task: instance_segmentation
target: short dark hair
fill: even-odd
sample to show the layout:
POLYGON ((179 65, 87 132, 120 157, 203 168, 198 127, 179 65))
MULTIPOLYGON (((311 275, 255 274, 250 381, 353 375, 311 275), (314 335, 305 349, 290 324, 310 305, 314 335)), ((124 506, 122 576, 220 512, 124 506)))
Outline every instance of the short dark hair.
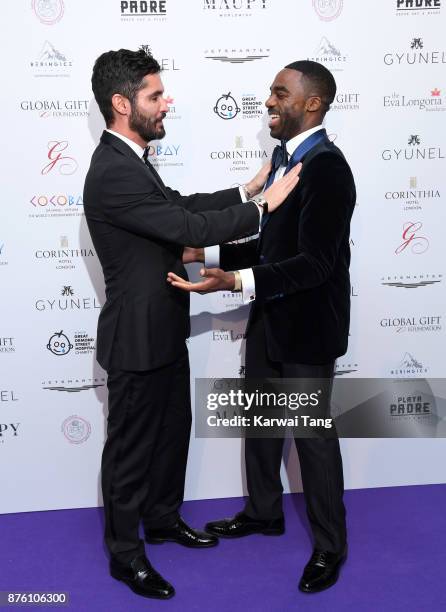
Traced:
POLYGON ((331 72, 326 67, 319 63, 309 60, 303 60, 288 64, 285 68, 295 70, 301 72, 310 86, 313 93, 321 97, 323 105, 322 109, 324 115, 329 110, 330 106, 334 99, 336 94, 336 82, 331 72))
POLYGON ((125 96, 133 105, 138 91, 142 88, 144 77, 148 74, 158 74, 161 70, 160 65, 147 48, 136 51, 121 49, 117 51, 108 51, 99 56, 94 65, 92 77, 92 88, 96 101, 108 127, 113 123, 112 96, 117 93, 125 96))

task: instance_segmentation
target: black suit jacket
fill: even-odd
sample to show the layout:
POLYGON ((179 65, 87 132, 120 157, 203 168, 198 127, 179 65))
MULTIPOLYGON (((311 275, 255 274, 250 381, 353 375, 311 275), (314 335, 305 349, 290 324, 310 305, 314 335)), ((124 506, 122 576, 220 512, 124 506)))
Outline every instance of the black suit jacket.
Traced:
POLYGON ((187 278, 182 262, 183 245, 198 246, 210 245, 258 231, 259 214, 256 205, 251 203, 239 206, 241 200, 238 189, 231 189, 209 194, 197 194, 185 197, 165 186, 155 170, 147 166, 124 141, 105 131, 93 155, 84 188, 84 209, 91 237, 103 269, 106 288, 106 300, 100 315, 98 325, 97 358, 102 367, 137 371, 157 368, 176 360, 184 351, 184 342, 190 331, 188 294, 171 287, 166 281, 168 270, 187 278))
POLYGON ((347 350, 350 313, 350 284, 349 273, 350 255, 349 240, 350 222, 356 199, 354 180, 349 166, 340 150, 326 138, 310 150, 304 158, 299 183, 281 207, 271 214, 258 239, 241 245, 221 245, 221 264, 226 270, 253 267, 255 281, 256 299, 252 309, 261 309, 264 317, 268 352, 270 359, 284 363, 325 364, 344 354, 347 350))

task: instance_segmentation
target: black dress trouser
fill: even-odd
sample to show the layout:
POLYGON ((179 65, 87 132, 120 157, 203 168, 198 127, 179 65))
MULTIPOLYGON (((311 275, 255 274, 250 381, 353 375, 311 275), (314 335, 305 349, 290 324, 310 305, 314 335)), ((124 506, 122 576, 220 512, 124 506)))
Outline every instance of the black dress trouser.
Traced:
POLYGON ((183 357, 170 364, 155 370, 133 372, 113 369, 108 372, 109 410, 107 429, 107 437, 102 458, 102 484, 105 518, 105 542, 112 556, 123 563, 128 563, 136 556, 144 553, 144 543, 139 537, 139 528, 141 521, 145 529, 172 526, 179 518, 179 508, 183 500, 186 467, 191 425, 190 378, 188 355, 186 351, 183 357))
MULTIPOLYGON (((330 438, 294 438, 299 458, 306 507, 316 549, 339 553, 343 551, 346 541, 345 508, 343 502, 343 478, 342 459, 337 435, 330 438)), ((280 474, 284 438, 246 438, 245 443, 245 455, 247 482, 249 497, 244 511, 252 518, 265 519, 273 519, 283 517, 282 496, 283 490, 280 474)), ((262 311, 262 307, 254 307, 247 333, 246 348, 246 379, 281 378, 315 378, 332 380, 334 371, 334 362, 324 365, 313 365, 273 362, 268 358, 262 311)))

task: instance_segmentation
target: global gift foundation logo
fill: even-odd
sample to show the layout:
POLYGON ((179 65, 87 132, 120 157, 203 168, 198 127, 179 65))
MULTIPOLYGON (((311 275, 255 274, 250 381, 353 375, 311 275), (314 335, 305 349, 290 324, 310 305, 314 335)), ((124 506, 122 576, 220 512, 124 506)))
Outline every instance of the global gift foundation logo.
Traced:
POLYGON ((331 21, 337 18, 341 14, 343 6, 343 0, 313 0, 313 7, 315 11, 321 20, 326 21, 331 21))
POLYGON ((442 329, 442 315, 422 315, 418 316, 407 316, 387 317, 380 320, 380 327, 399 333, 421 333, 440 332, 442 329))
POLYGON ((32 0, 31 6, 34 13, 41 23, 45 25, 53 25, 59 22, 62 18, 64 14, 64 5, 63 0, 32 0))
POLYGON ((30 112, 43 119, 48 118, 67 118, 80 117, 84 118, 89 116, 89 100, 71 100, 49 99, 44 99, 42 100, 24 100, 20 102, 20 107, 21 111, 30 112))

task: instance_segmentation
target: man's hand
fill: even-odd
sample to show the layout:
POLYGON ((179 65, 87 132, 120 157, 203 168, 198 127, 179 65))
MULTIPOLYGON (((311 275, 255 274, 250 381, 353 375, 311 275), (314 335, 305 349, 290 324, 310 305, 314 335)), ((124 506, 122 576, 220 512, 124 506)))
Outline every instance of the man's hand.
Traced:
POLYGON ((168 273, 167 280, 171 285, 178 288, 189 292, 208 293, 223 290, 233 291, 235 284, 235 276, 233 272, 226 272, 218 268, 201 268, 200 273, 204 280, 194 283, 190 282, 171 272, 168 273))
POLYGON ((268 212, 272 212, 282 204, 297 184, 299 180, 299 174, 302 167, 302 163, 299 163, 291 169, 288 173, 278 180, 273 183, 263 194, 268 203, 268 212))
POLYGON ((246 188, 249 193, 249 197, 253 197, 261 192, 266 182, 271 169, 271 162, 269 161, 264 165, 254 177, 253 179, 246 184, 246 188))
POLYGON ((183 264, 198 262, 204 263, 205 259, 204 248, 184 247, 182 258, 183 264))

